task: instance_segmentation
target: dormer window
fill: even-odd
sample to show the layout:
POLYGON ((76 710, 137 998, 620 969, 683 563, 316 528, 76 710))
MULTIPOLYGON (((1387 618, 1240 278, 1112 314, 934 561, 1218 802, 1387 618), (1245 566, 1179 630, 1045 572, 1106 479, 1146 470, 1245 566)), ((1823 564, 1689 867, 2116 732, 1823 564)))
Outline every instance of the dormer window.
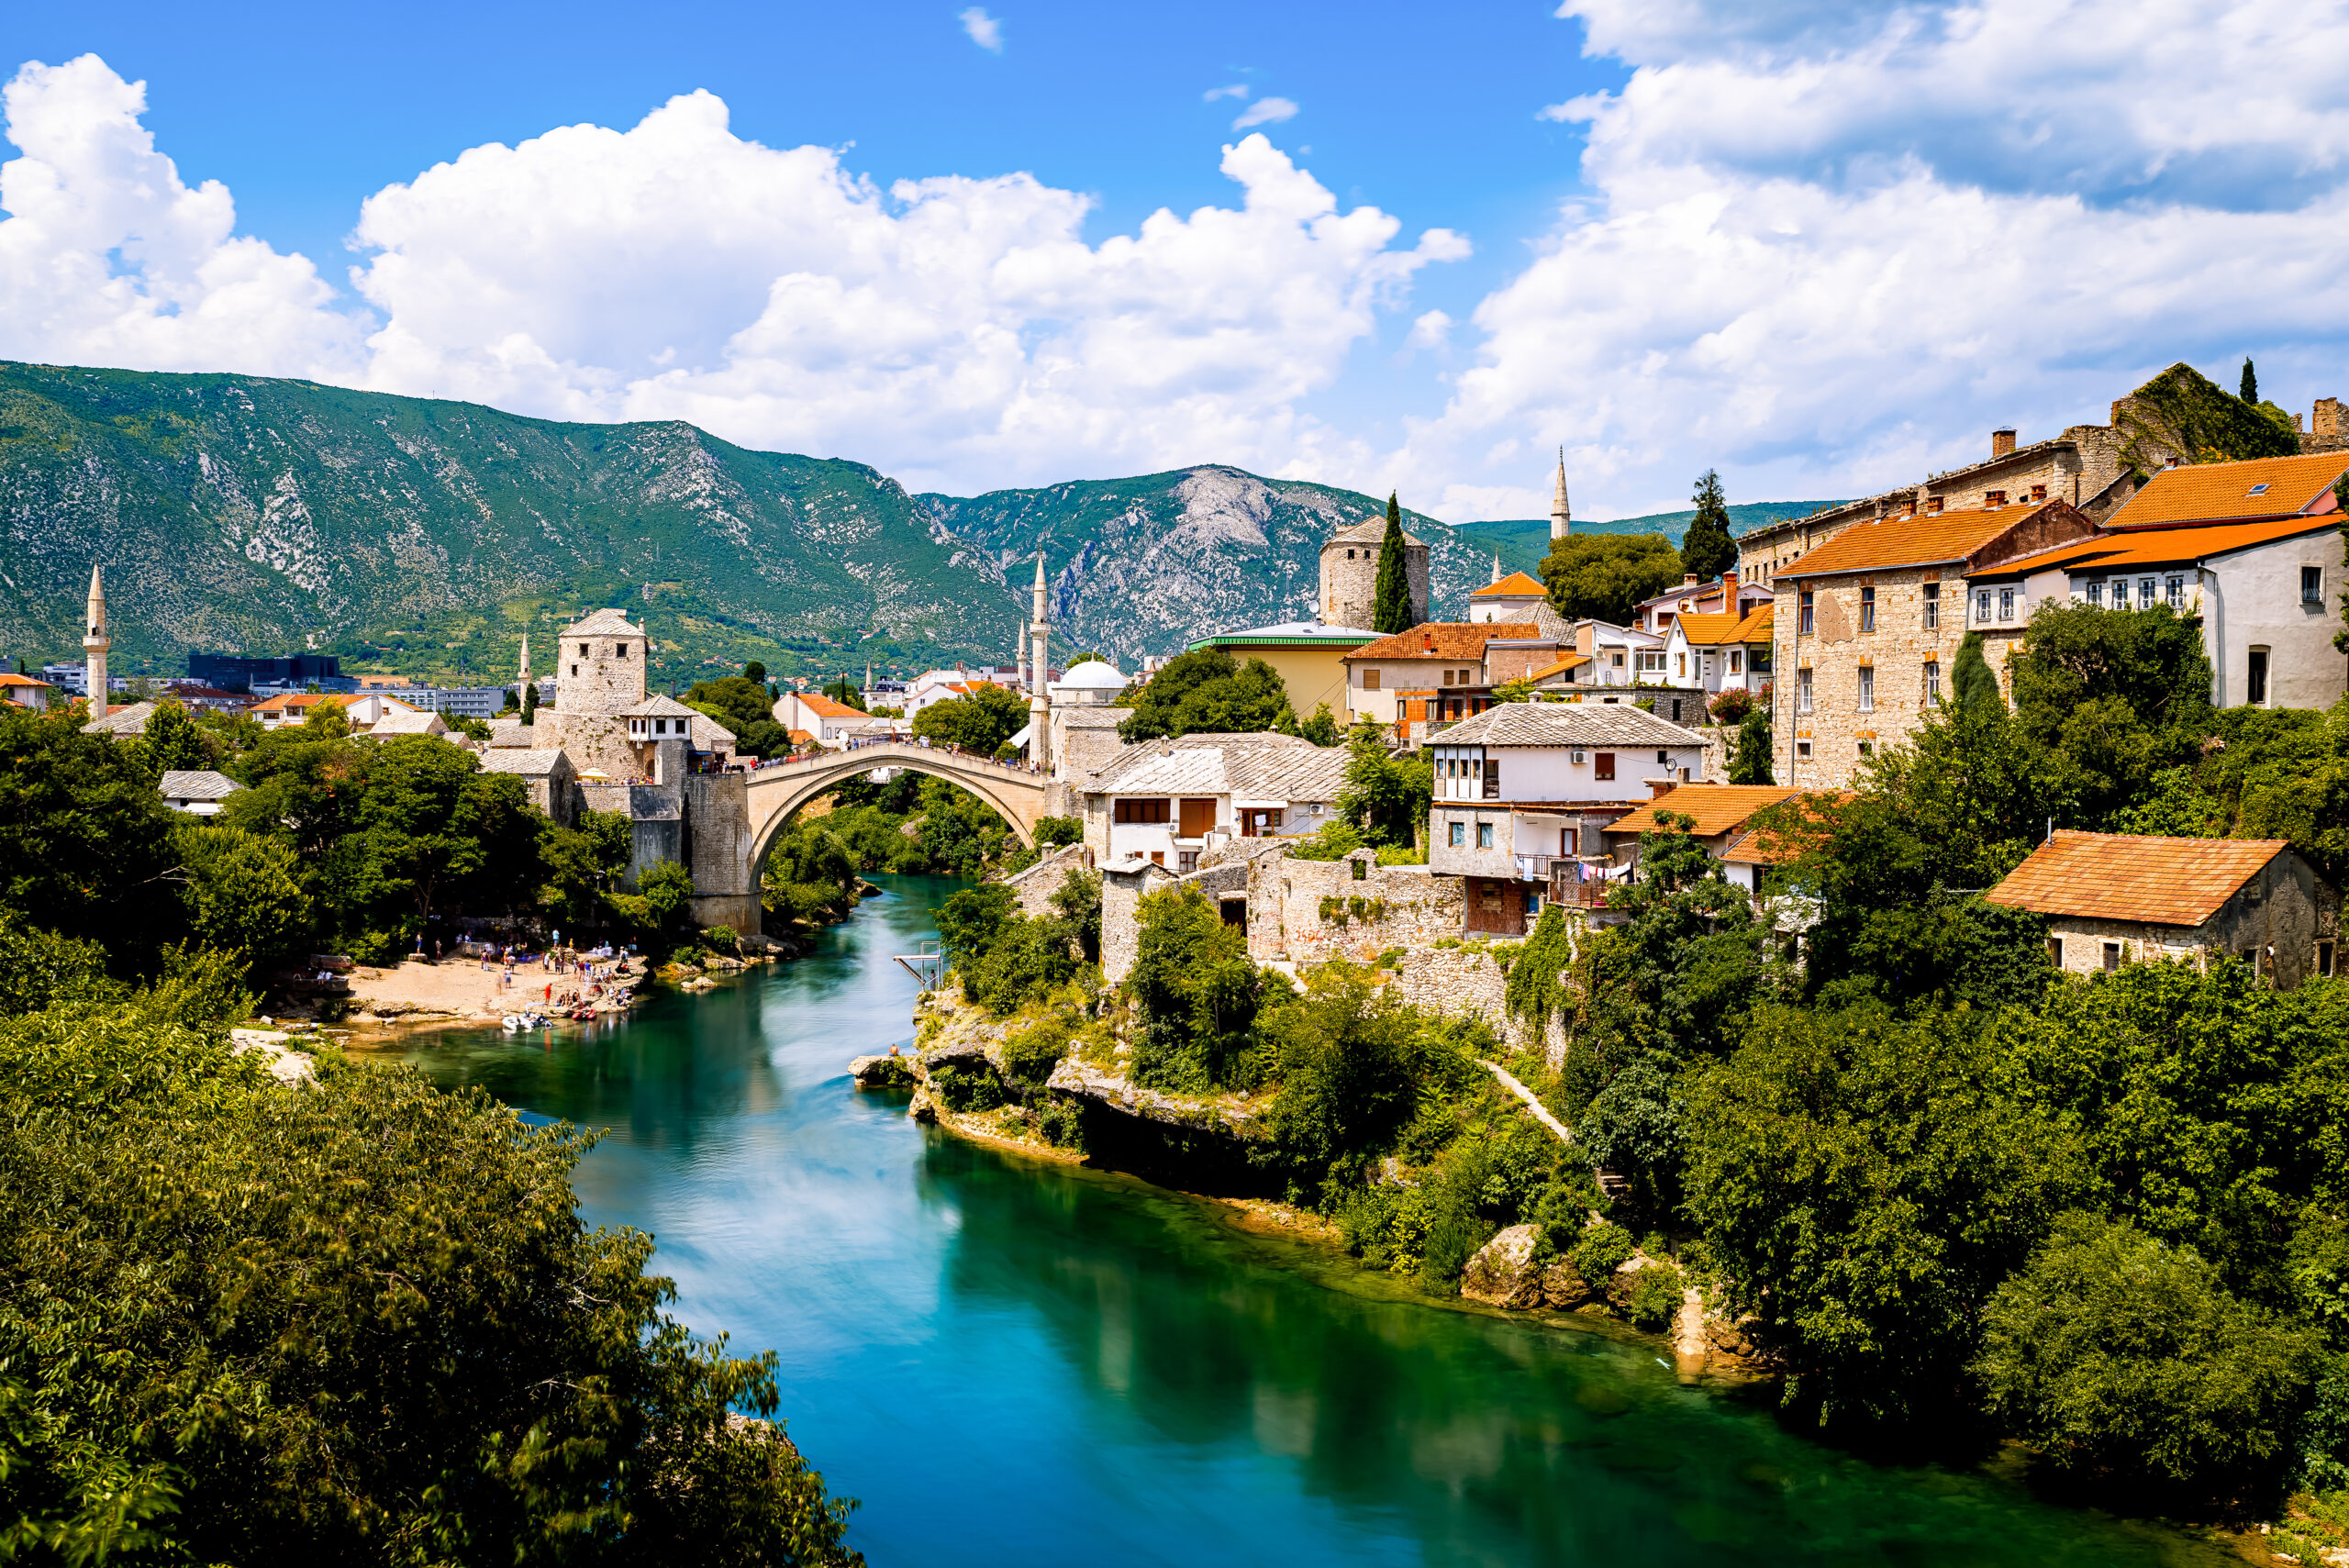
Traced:
POLYGON ((2270 485, 2267 482, 2252 485, 2246 494, 2250 496, 2257 496, 2265 495, 2270 489, 2270 485))
POLYGON ((2007 503, 2007 494, 2005 490, 1994 489, 1987 492, 1985 501, 1986 506, 1991 508, 2002 507, 2007 503))

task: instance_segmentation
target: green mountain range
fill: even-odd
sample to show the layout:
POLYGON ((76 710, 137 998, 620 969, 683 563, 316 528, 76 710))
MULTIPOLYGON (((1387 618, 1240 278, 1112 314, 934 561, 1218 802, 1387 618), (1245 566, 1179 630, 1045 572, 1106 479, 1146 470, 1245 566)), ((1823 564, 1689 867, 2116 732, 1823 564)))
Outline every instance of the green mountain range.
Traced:
MULTIPOLYGON (((76 657, 90 565, 105 566, 117 674, 178 673, 188 651, 340 653, 347 668, 484 684, 510 681, 527 631, 541 673, 553 665, 553 631, 592 607, 620 605, 649 627, 659 683, 675 686, 755 657, 782 675, 1010 660, 1039 549, 1046 555, 1057 655, 1089 649, 1125 662, 1176 651, 1204 633, 1313 615, 1320 546, 1331 531, 1382 513, 1372 496, 1219 466, 961 498, 908 493, 871 466, 739 448, 685 423, 566 424, 480 407, 262 377, 127 372, 0 362, 0 654, 30 665, 76 657)), ((1430 544, 1435 614, 1457 617, 1499 550, 1505 569, 1537 569, 1547 523, 1492 523, 1457 528, 1409 513, 1406 526, 1430 544)), ((1686 513, 1576 528, 1674 531, 1686 513)))

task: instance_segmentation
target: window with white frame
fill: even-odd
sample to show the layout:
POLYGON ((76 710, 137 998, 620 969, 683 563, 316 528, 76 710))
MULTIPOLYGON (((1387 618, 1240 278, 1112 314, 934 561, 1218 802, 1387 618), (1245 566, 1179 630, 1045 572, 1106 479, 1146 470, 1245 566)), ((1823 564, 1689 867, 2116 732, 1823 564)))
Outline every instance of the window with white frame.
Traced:
POLYGON ((1813 671, 1807 666, 1798 671, 1797 692, 1797 712, 1802 714, 1809 714, 1813 711, 1814 692, 1813 671))
POLYGON ((1923 664, 1924 684, 1924 700, 1927 706, 1938 706, 1941 702, 1941 668, 1937 661, 1929 660, 1923 664))
POLYGON ((2156 578, 2148 576, 2139 580, 2138 605, 2139 609, 2150 609, 2154 605, 2157 584, 2156 578))
POLYGON ((2103 607, 2103 584, 2091 582, 2085 586, 2085 601, 2088 606, 2099 608, 2103 607))
POLYGON ((1798 596, 1798 635, 1812 635, 1815 631, 1815 595, 1813 590, 1803 590, 1798 596))
POLYGON ((1977 623, 1987 624, 1991 619, 1992 595, 1988 589, 1978 590, 1976 595, 1976 613, 1975 617, 1977 623))
POLYGON ((1813 755, 1813 742, 1807 739, 1796 740, 1795 747, 1795 754, 1799 759, 1808 760, 1813 755))
POLYGON ((2012 619, 2014 616, 2016 595, 2016 590, 2010 586, 1999 589, 1998 597, 1998 618, 2002 621, 2012 619))
POLYGON ((1875 668, 1864 665, 1858 668, 1857 709, 1863 712, 1873 712, 1875 707, 1875 668))
POLYGON ((1922 586, 1921 626, 1924 630, 1938 629, 1940 583, 1925 583, 1922 586))
POLYGON ((2300 570, 2301 600, 2307 604, 2322 604, 2322 568, 2319 566, 2303 566, 2300 570))
POLYGON ((1865 585, 1860 588, 1859 628, 1862 633, 1873 633, 1876 629, 1876 591, 1873 585, 1865 585))
POLYGON ((2184 579, 2182 575, 2172 574, 2166 578, 2165 586, 2166 604, 2175 611, 2182 611, 2184 607, 2184 579))

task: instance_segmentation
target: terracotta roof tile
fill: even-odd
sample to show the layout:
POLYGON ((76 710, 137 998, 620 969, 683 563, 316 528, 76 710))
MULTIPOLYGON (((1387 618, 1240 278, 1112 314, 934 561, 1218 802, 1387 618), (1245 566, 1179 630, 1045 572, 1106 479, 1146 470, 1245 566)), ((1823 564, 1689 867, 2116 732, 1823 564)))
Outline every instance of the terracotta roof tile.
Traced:
POLYGON ((2253 876, 2289 845, 2284 840, 2185 839, 2058 830, 1986 896, 1991 902, 2050 915, 2151 923, 2190 928, 2206 923, 2253 876))
POLYGON ((2112 516, 2110 527, 2124 528, 2191 521, 2263 518, 2332 509, 2331 488, 2349 469, 2349 453, 2331 452, 2231 462, 2186 465, 2159 472, 2112 516))
POLYGON ((818 717, 828 718, 863 718, 871 717, 863 711, 821 695, 810 694, 796 694, 800 702, 818 717))
POLYGON ((1487 596, 1546 596, 1547 589, 1544 584, 1520 570, 1497 582, 1474 591, 1470 597, 1487 596))
POLYGON ((2162 527, 2124 529, 1999 566, 1997 573, 2045 570, 2061 564, 2075 572, 2092 573, 2107 568, 2187 564, 2233 550, 2308 533, 2331 531, 2338 525, 2337 514, 2290 516, 2251 522, 2193 527, 2162 527))
POLYGON ((1493 639, 1536 639, 1541 628, 1533 623, 1493 622, 1489 623, 1426 623, 1364 645, 1345 655, 1346 661, 1417 659, 1421 658, 1453 661, 1482 659, 1486 642, 1493 639))
POLYGON ((1962 560, 2039 509, 2029 506, 2011 506, 1994 509, 1975 508, 1951 509, 1939 514, 1923 513, 1856 524, 1778 571, 1781 579, 1845 572, 1941 563, 1962 560))
POLYGON ((1735 635, 1742 624, 1742 617, 1731 613, 1691 613, 1679 616, 1677 624, 1685 639, 1693 646, 1720 646, 1742 640, 1735 635))
POLYGON ((1609 825, 1604 830, 1609 834, 1653 831, 1659 828, 1658 815, 1664 812, 1694 818, 1697 825, 1688 831, 1702 839, 1739 828, 1755 813, 1804 792, 1792 787, 1694 784, 1677 785, 1648 805, 1609 825))
POLYGON ((1742 618, 1728 640, 1734 643, 1751 643, 1770 641, 1773 629, 1775 615, 1775 603, 1765 602, 1761 604, 1742 618))

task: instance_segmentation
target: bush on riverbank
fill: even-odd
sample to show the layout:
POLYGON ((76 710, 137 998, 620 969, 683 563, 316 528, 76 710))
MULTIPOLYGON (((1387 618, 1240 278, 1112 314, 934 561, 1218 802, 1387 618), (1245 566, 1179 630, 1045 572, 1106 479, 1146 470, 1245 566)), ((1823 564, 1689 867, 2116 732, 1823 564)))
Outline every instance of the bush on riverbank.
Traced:
POLYGON ((319 1056, 315 1087, 290 1089, 227 1048, 223 1014, 249 1005, 218 959, 181 959, 175 981, 135 991, 105 976, 92 950, 6 925, 12 1001, 39 1006, 0 1020, 0 1534, 8 1555, 65 1562, 846 1562, 844 1512, 775 1427, 736 1415, 775 1411, 774 1362, 694 1340, 662 1310, 673 1288, 643 1272, 651 1239, 582 1225, 568 1178, 590 1139, 569 1128, 532 1128, 477 1091, 444 1095, 410 1070, 319 1056))

